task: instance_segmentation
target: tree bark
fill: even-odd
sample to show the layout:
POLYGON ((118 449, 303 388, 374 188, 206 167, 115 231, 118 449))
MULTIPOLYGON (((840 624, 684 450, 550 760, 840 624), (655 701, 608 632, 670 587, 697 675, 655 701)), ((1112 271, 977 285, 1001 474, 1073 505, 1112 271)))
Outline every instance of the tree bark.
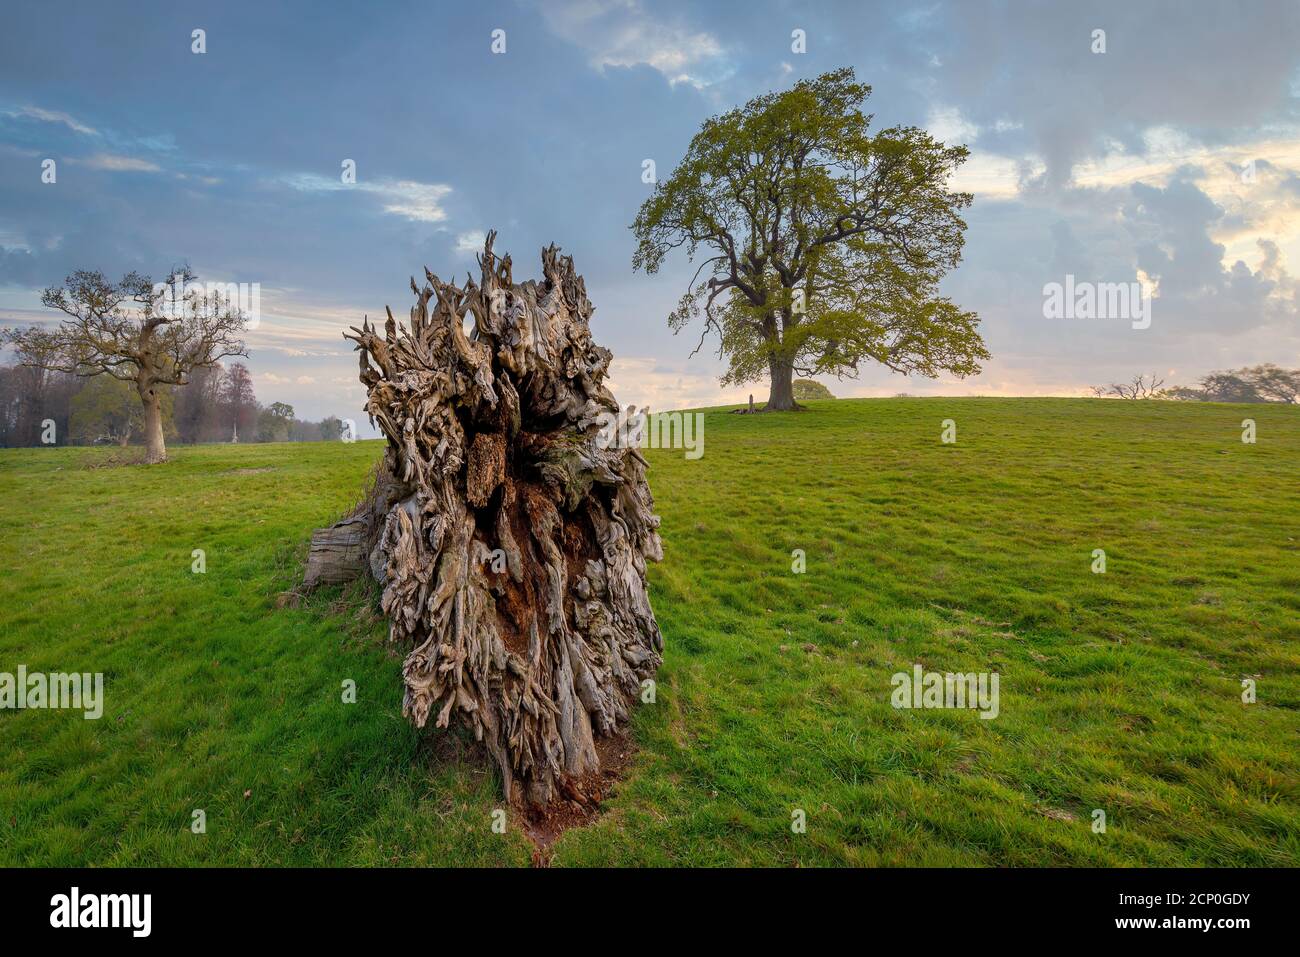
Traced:
POLYGON ((769 360, 770 383, 769 396, 764 411, 791 411, 798 408, 793 396, 793 363, 772 356, 769 360))
POLYGON ((162 425, 161 401, 156 385, 142 379, 138 384, 138 389, 145 412, 144 430, 146 445, 146 464, 156 464, 165 462, 167 458, 162 425))
POLYGON ((481 260, 481 283, 458 287, 427 272, 410 314, 410 328, 398 326, 390 311, 382 333, 367 323, 346 337, 357 343, 369 415, 389 444, 369 505, 380 516, 371 564, 382 573, 391 640, 410 647, 403 666, 403 712, 417 727, 461 722, 483 741, 500 768, 507 799, 538 807, 560 800, 594 804, 600 769, 596 739, 617 734, 661 662, 662 639, 647 596, 646 561, 663 557, 643 458, 636 448, 602 448, 599 417, 619 410, 604 381, 613 354, 593 343, 587 323, 593 311, 582 280, 554 245, 542 251, 543 280, 513 283, 510 257, 496 258, 490 233, 481 260))

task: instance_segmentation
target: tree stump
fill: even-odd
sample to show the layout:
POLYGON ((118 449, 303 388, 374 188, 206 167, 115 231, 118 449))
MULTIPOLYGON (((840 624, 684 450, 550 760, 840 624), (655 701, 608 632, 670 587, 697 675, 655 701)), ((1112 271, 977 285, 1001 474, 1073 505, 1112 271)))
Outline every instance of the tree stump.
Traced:
POLYGON ((590 806, 600 770, 596 739, 617 734, 661 660, 662 638, 648 599, 645 561, 663 558, 644 459, 637 448, 603 447, 597 418, 619 408, 604 382, 613 354, 592 342, 588 323, 593 311, 582 279, 553 244, 541 252, 543 280, 513 283, 510 256, 495 257, 491 232, 479 261, 482 282, 458 287, 426 271, 425 285, 410 284, 416 299, 407 329, 388 312, 383 332, 368 323, 346 335, 360 352, 360 378, 369 391, 365 410, 389 443, 375 488, 357 512, 375 516, 366 545, 384 585, 382 608, 390 623, 390 639, 411 647, 403 665, 403 712, 417 727, 460 721, 484 743, 500 768, 507 799, 540 808, 562 798, 590 806))

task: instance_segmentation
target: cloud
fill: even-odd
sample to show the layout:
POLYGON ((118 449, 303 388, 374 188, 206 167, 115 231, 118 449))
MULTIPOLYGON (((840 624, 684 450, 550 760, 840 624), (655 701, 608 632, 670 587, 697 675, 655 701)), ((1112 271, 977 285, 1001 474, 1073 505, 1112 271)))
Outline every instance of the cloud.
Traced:
POLYGON ((607 67, 649 66, 661 73, 673 86, 683 82, 701 89, 718 79, 717 63, 724 53, 723 47, 712 34, 677 23, 666 22, 658 15, 647 14, 636 0, 575 0, 567 3, 552 2, 542 5, 542 15, 549 28, 558 36, 584 50, 591 66, 603 71, 607 67))
POLYGON ((316 382, 315 377, 309 375, 283 376, 273 372, 259 372, 255 374, 255 380, 274 385, 286 385, 290 384, 303 385, 310 385, 316 382))
POLYGON ((137 158, 110 154, 101 153, 85 158, 72 159, 71 162, 84 166, 91 169, 115 172, 158 172, 162 169, 155 163, 137 158))
POLYGON ((1226 335, 1273 323, 1287 323, 1294 329, 1300 313, 1297 284, 1284 267, 1277 244, 1264 238, 1257 239, 1260 266, 1253 270, 1240 258, 1225 267, 1225 246, 1213 240, 1212 232, 1225 218, 1227 212, 1188 177, 1163 187, 1135 184, 1130 191, 1130 199, 1121 210, 1124 222, 1136 240, 1137 268, 1159 286, 1159 296, 1152 307, 1183 328, 1200 328, 1226 335))
POLYGON ((1033 156, 1017 159, 979 151, 972 151, 971 157, 950 177, 949 186, 954 190, 970 192, 981 198, 1006 200, 1017 198, 1023 187, 1041 177, 1045 168, 1041 160, 1033 156))
POLYGON ((439 203, 451 192, 451 187, 443 184, 427 184, 414 181, 405 180, 401 181, 385 181, 375 185, 374 191, 388 199, 383 208, 385 212, 402 216, 410 221, 429 222, 439 222, 446 219, 446 212, 439 203))
POLYGON ((183 181, 196 181, 207 186, 215 186, 222 183, 222 179, 218 177, 196 175, 195 177, 185 173, 175 173, 175 179, 183 181))
POLYGON ((295 174, 282 178, 282 182, 294 189, 307 192, 324 192, 355 190, 375 195, 381 200, 383 212, 403 217, 410 221, 433 223, 441 222, 448 217, 441 201, 453 192, 451 186, 443 184, 385 178, 371 181, 362 179, 353 184, 344 183, 339 179, 312 174, 295 174))
POLYGON ((80 134, 96 136, 100 134, 97 130, 77 120, 67 113, 27 106, 13 110, 5 111, 5 115, 13 117, 26 117, 44 122, 61 124, 80 134))
POLYGON ((1106 0, 1093 5, 1009 3, 996 5, 944 2, 891 48, 888 56, 899 66, 938 53, 940 64, 911 83, 929 102, 960 108, 963 117, 983 132, 1006 120, 998 145, 1000 154, 1018 157, 1031 153, 1043 159, 1048 186, 1068 186, 1074 166, 1115 152, 1120 144, 1130 152, 1143 152, 1146 132, 1160 123, 1182 131, 1188 138, 1214 146, 1253 134, 1274 115, 1295 112, 1289 85, 1296 72, 1297 48, 1293 39, 1300 26, 1300 7, 1287 0, 1260 0, 1249 17, 1207 3, 1196 18, 1179 17, 1180 5, 1166 0, 1138 4, 1106 0), (1092 53, 1091 31, 1102 24, 1107 32, 1107 53, 1092 53))
POLYGON ((470 231, 457 235, 454 249, 457 253, 472 254, 480 253, 484 248, 486 240, 486 234, 482 231, 470 231))
POLYGON ((669 363, 653 357, 637 356, 616 356, 611 365, 607 384, 622 406, 634 405, 639 409, 648 408, 652 411, 667 411, 743 402, 750 392, 754 393, 756 402, 766 401, 766 384, 744 387, 722 388, 715 375, 701 370, 699 366, 685 363, 669 363))
POLYGON ((963 116, 959 108, 952 106, 932 107, 925 127, 936 139, 951 145, 968 144, 978 139, 980 128, 963 116))
POLYGON ((330 358, 342 356, 347 354, 336 350, 318 349, 303 349, 295 347, 283 346, 263 345, 260 349, 279 352, 291 358, 330 358))

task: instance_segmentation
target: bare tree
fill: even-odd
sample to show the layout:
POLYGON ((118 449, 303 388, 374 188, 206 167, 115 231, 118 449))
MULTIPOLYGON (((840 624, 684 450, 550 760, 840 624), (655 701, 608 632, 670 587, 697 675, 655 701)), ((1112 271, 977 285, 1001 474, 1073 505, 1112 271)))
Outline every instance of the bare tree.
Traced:
POLYGON ((1163 396, 1162 388, 1164 381, 1152 373, 1149 377, 1144 374, 1137 375, 1129 383, 1115 383, 1107 387, 1092 387, 1095 395, 1111 395, 1126 399, 1135 400, 1159 398, 1163 396))
POLYGON ((222 407, 228 412, 231 424, 230 442, 238 442, 239 425, 244 425, 245 441, 256 440, 257 402, 251 375, 245 364, 236 362, 227 370, 221 385, 220 400, 222 407))
POLYGON ((161 388, 186 384, 193 369, 210 366, 227 356, 246 355, 245 346, 237 337, 245 327, 245 315, 221 295, 209 295, 194 288, 195 277, 188 266, 174 271, 168 283, 157 284, 133 271, 114 284, 102 272, 79 270, 67 277, 63 285, 44 289, 41 303, 69 315, 55 330, 38 326, 4 331, 4 338, 17 349, 23 364, 84 376, 107 375, 134 384, 145 412, 146 462, 158 463, 166 460, 161 407, 161 388))

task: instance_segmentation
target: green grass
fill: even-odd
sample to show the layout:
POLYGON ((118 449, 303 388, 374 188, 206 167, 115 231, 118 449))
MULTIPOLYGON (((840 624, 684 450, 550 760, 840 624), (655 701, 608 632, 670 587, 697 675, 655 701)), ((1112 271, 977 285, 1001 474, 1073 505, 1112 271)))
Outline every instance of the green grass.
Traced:
MULTIPOLYGON (((1300 408, 1087 400, 907 399, 817 402, 804 415, 740 416, 709 412, 704 458, 649 451, 666 559, 652 570, 652 599, 668 645, 656 701, 635 716, 640 752, 600 821, 557 842, 553 864, 946 865, 1300 865, 1300 408), (890 676, 917 663, 936 671, 998 671, 1001 715, 982 721, 973 711, 892 709, 890 676), (1239 441, 1244 416, 1258 421, 1258 444, 1239 441), (957 421, 958 443, 939 443, 942 419, 957 421), (1257 676, 1258 703, 1241 702, 1245 676, 1257 676), (1093 548, 1106 549, 1107 574, 1091 574, 1093 548), (806 550, 807 573, 792 574, 792 549, 806 550), (807 833, 791 833, 792 810, 806 811, 807 833), (1090 829, 1095 808, 1106 811, 1107 833, 1090 829)), ((76 449, 0 451, 0 670, 105 672, 106 714, 96 722, 69 711, 0 711, 0 863, 52 865, 527 865, 532 848, 513 823, 504 836, 490 830, 500 790, 492 770, 459 735, 417 734, 400 717, 400 658, 385 647, 364 588, 320 592, 302 607, 276 608, 276 594, 294 582, 309 533, 350 506, 381 446, 375 443, 179 448, 164 467, 87 468, 110 453, 76 449), (207 574, 191 573, 193 548, 206 550, 207 574), (207 811, 207 834, 190 833, 195 808, 207 811), (341 702, 343 680, 357 681, 358 703, 341 702)))

